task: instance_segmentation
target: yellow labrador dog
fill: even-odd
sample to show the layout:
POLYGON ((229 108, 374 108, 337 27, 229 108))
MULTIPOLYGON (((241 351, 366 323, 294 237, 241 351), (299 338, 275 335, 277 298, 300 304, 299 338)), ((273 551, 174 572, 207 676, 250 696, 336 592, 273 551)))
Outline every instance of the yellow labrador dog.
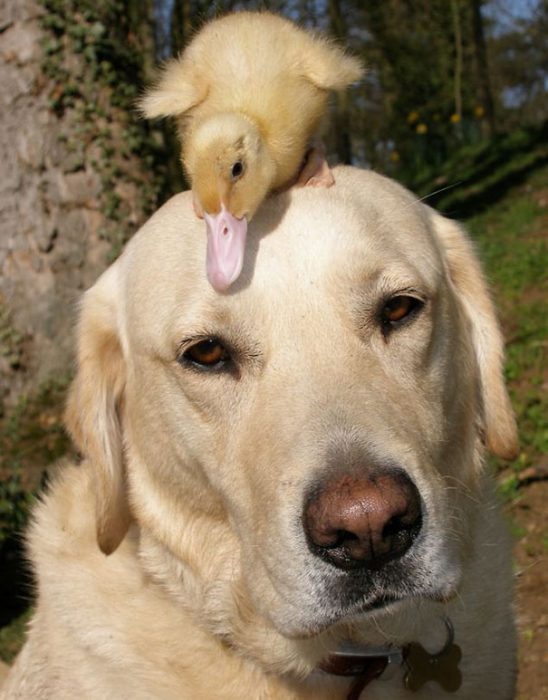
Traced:
POLYGON ((507 458, 516 450, 515 424, 501 375, 502 343, 494 313, 471 243, 457 225, 435 213, 394 182, 369 172, 338 167, 333 189, 298 189, 269 199, 252 223, 245 272, 228 294, 215 293, 204 273, 206 240, 187 193, 176 196, 158 211, 128 245, 124 253, 84 297, 79 327, 78 372, 69 398, 68 425, 85 459, 80 466, 66 466, 37 509, 28 539, 39 595, 27 642, 7 680, 1 698, 109 700, 414 700, 509 700, 514 696, 515 654, 509 549, 483 462, 484 448, 507 458))

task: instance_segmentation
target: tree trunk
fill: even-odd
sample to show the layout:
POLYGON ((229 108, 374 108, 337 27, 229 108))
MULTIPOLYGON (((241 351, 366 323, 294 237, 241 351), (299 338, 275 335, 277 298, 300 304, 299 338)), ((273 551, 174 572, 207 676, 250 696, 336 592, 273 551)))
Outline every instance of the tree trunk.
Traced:
POLYGON ((482 105, 485 110, 485 114, 489 137, 496 133, 496 125, 493 99, 489 75, 486 45, 483 27, 483 21, 481 13, 482 0, 470 0, 472 15, 474 48, 479 89, 481 95, 482 105))
POLYGON ((458 119, 459 126, 462 118, 462 76, 463 56, 462 35, 460 17, 460 10, 458 0, 451 0, 451 6, 453 18, 455 53, 454 91, 455 114, 458 119))
POLYGON ((175 0, 173 6, 171 21, 171 31, 172 55, 176 55, 182 51, 190 39, 193 28, 192 15, 191 0, 175 0))
MULTIPOLYGON (((336 111, 334 120, 335 146, 339 163, 350 164, 352 161, 352 154, 350 108, 350 101, 347 92, 342 92, 337 96, 336 111)), ((332 33, 343 46, 346 42, 347 36, 347 30, 345 21, 340 4, 340 0, 329 0, 328 7, 331 29, 332 33)))
POLYGON ((156 55, 155 38, 156 30, 153 5, 152 0, 129 0, 126 4, 126 10, 130 30, 135 36, 142 56, 143 70, 146 80, 150 79, 154 72, 156 61, 156 55))

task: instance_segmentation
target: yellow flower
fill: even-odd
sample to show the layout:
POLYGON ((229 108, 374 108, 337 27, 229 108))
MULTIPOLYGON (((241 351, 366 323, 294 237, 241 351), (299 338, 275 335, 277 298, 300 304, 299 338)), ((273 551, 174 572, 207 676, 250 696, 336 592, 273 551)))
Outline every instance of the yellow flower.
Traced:
POLYGON ((400 156, 398 152, 396 151, 392 151, 390 154, 390 160, 394 163, 398 163, 400 160, 400 156))
POLYGON ((451 123, 456 124, 460 122, 461 120, 461 115, 456 113, 455 113, 451 115, 450 119, 451 123))
POLYGON ((407 117, 407 121, 409 124, 413 124, 417 122, 419 118, 419 114, 417 111, 413 111, 409 113, 407 117))
POLYGON ((419 134, 423 135, 427 133, 428 129, 427 125, 423 123, 419 123, 416 128, 416 133, 419 134))
POLYGON ((485 115, 485 110, 483 106, 481 105, 476 105, 474 108, 474 116, 478 119, 482 119, 485 115))

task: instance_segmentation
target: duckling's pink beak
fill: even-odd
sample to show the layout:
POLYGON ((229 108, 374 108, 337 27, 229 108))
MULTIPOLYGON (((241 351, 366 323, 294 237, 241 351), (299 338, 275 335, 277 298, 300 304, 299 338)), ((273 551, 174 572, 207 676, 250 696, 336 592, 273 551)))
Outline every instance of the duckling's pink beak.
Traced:
POLYGON ((222 203, 221 211, 215 215, 204 213, 207 229, 207 248, 206 267, 208 280, 217 291, 225 291, 239 276, 242 268, 244 257, 247 229, 247 218, 239 219, 233 216, 222 203))

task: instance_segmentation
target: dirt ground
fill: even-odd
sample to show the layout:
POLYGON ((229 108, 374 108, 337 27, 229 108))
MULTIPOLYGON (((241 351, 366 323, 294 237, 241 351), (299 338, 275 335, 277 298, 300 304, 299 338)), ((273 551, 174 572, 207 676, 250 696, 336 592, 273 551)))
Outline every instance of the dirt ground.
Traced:
POLYGON ((519 638, 519 670, 517 700, 548 700, 548 501, 548 480, 531 483, 522 489, 518 498, 507 509, 513 531, 519 538, 515 548, 515 555, 517 580, 516 589, 516 608, 519 638))

